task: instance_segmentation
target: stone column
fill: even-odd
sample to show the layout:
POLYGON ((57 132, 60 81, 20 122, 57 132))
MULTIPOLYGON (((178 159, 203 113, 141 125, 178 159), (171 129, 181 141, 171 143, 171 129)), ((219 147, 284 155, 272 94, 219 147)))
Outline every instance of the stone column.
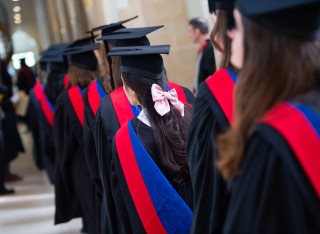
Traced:
POLYGON ((39 31, 40 41, 40 46, 42 49, 46 49, 51 43, 50 35, 50 31, 48 19, 48 13, 46 5, 46 2, 42 0, 34 0, 35 6, 36 17, 39 31))
POLYGON ((62 42, 67 42, 72 40, 70 25, 68 21, 68 13, 69 13, 66 8, 66 6, 64 0, 56 0, 57 13, 59 25, 59 32, 61 36, 62 42))
POLYGON ((48 0, 46 1, 47 7, 48 17, 49 22, 50 34, 51 42, 54 43, 60 43, 62 40, 60 32, 60 28, 57 11, 56 5, 54 0, 48 0))

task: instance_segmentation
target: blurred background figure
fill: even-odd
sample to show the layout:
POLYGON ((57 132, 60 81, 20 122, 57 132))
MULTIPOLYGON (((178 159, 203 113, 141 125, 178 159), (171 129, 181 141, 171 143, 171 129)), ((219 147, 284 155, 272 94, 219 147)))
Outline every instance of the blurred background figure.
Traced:
POLYGON ((34 86, 36 82, 35 76, 33 71, 28 67, 24 58, 22 59, 20 59, 20 66, 21 66, 19 71, 18 74, 17 86, 20 91, 24 91, 27 94, 29 94, 30 88, 31 90, 34 86))
POLYGON ((215 72, 215 60, 213 48, 212 44, 210 43, 210 39, 209 28, 208 23, 206 19, 201 17, 197 17, 199 18, 194 18, 189 21, 189 28, 188 26, 189 35, 193 43, 199 44, 197 59, 196 70, 195 80, 193 88, 193 92, 195 95, 198 91, 199 84, 215 72))

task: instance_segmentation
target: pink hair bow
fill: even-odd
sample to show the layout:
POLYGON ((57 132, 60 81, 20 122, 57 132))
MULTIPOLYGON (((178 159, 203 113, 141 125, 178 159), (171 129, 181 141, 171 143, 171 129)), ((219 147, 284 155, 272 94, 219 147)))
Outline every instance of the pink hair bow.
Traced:
POLYGON ((151 88, 152 98, 155 103, 154 108, 155 106, 156 111, 162 116, 169 112, 170 108, 169 101, 176 110, 178 110, 181 116, 184 116, 184 104, 178 100, 178 96, 176 91, 175 89, 171 89, 171 90, 167 92, 163 91, 161 87, 157 84, 153 84, 151 88))

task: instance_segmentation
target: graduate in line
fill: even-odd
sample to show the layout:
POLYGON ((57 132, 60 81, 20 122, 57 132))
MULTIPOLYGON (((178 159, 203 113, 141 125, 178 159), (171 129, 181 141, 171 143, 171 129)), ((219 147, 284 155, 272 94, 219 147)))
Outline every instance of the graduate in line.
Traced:
POLYGON ((55 224, 67 222, 73 218, 82 217, 84 222, 84 228, 90 233, 96 233, 97 223, 97 219, 95 209, 95 189, 91 180, 84 154, 83 126, 84 124, 84 106, 82 96, 82 92, 98 75, 98 62, 93 50, 98 49, 100 45, 91 43, 91 38, 79 39, 73 43, 64 51, 64 55, 68 55, 69 65, 68 76, 71 87, 63 92, 59 97, 56 104, 54 116, 54 139, 56 152, 55 179, 55 199, 56 203, 55 224))
POLYGON ((253 3, 248 0, 238 0, 237 8, 234 12, 236 26, 228 33, 232 41, 232 49, 231 60, 233 64, 242 68, 239 76, 235 94, 235 120, 231 129, 220 137, 217 143, 220 159, 217 165, 225 179, 231 183, 230 199, 222 233, 320 233, 320 93, 320 0, 260 0, 253 3))
POLYGON ((8 173, 9 164, 17 155, 19 151, 23 153, 23 148, 19 134, 17 130, 16 123, 16 118, 13 106, 10 100, 10 92, 8 88, 1 83, 1 76, 0 79, 0 196, 14 193, 14 189, 7 189, 4 184, 7 171, 8 173))
POLYGON ((113 143, 111 173, 112 191, 118 213, 125 233, 189 233, 192 220, 192 190, 189 171, 186 158, 186 150, 187 132, 191 119, 191 107, 182 103, 178 98, 181 93, 174 88, 168 88, 163 60, 160 54, 168 54, 170 46, 148 46, 115 48, 109 52, 108 56, 121 56, 121 68, 125 94, 133 106, 140 106, 141 110, 138 116, 124 123, 116 134, 113 143))
POLYGON ((216 19, 216 23, 211 33, 211 40, 215 48, 221 55, 221 62, 219 65, 219 69, 200 86, 198 94, 196 98, 193 110, 193 116, 188 135, 188 147, 187 154, 193 188, 194 213, 191 233, 221 233, 228 200, 227 185, 218 170, 213 166, 218 157, 214 143, 218 134, 227 131, 230 125, 232 119, 233 105, 232 99, 236 81, 237 79, 236 70, 230 62, 231 41, 226 35, 228 22, 228 14, 232 13, 233 5, 233 1, 221 0, 209 0, 210 11, 216 19))
MULTIPOLYGON (((107 225, 103 225, 103 228, 101 232, 101 219, 103 224, 108 219, 103 199, 105 199, 100 175, 99 164, 96 148, 96 143, 94 138, 95 134, 95 118, 100 104, 100 100, 108 94, 113 91, 114 87, 118 87, 121 83, 111 78, 112 73, 110 67, 112 64, 111 60, 108 61, 106 56, 108 49, 114 46, 114 43, 110 43, 106 39, 100 42, 100 49, 94 51, 98 59, 100 76, 90 84, 87 89, 84 90, 83 97, 85 109, 84 126, 83 131, 85 156, 91 179, 96 189, 96 203, 97 223, 99 232, 106 233, 105 229, 107 225)), ((100 38, 108 35, 124 27, 123 24, 131 20, 137 18, 135 17, 119 22, 101 26, 92 29, 87 33, 91 33, 93 42, 97 36, 94 32, 101 31, 101 37, 100 38)))
POLYGON ((54 115, 56 102, 58 97, 63 90, 63 80, 65 72, 65 66, 62 54, 64 50, 69 44, 58 44, 54 45, 54 49, 48 50, 42 57, 41 62, 47 63, 47 74, 46 74, 44 87, 39 83, 35 86, 33 90, 34 96, 36 101, 33 102, 36 108, 36 114, 37 116, 35 126, 39 128, 38 132, 39 131, 41 139, 41 146, 43 154, 43 163, 48 175, 50 182, 54 185, 55 151, 53 136, 54 115))
MULTIPOLYGON (((106 212, 109 218, 104 220, 102 224, 104 227, 113 228, 122 228, 117 220, 116 212, 111 192, 110 177, 111 154, 112 146, 112 140, 116 132, 126 121, 135 117, 140 113, 139 107, 131 105, 124 92, 122 85, 119 57, 116 56, 111 58, 113 63, 112 70, 114 83, 120 85, 120 86, 109 95, 102 99, 97 113, 96 122, 96 131, 95 129, 97 150, 99 161, 100 173, 104 188, 104 194, 106 197, 106 202, 102 208, 107 210, 106 212), (118 223, 117 227, 115 227, 114 223, 118 223)), ((156 27, 132 28, 125 29, 127 28, 120 29, 106 36, 102 36, 101 39, 118 47, 144 45, 151 45, 146 35, 162 27, 163 26, 154 26, 156 27)), ((191 91, 177 84, 168 81, 168 85, 172 88, 175 88, 181 92, 180 98, 186 103, 192 103, 194 98, 191 91)))

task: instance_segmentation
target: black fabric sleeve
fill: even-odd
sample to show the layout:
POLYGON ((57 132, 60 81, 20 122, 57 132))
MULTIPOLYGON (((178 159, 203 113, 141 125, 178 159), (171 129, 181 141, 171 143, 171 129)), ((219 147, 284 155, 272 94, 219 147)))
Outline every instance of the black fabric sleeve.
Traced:
POLYGON ((295 156, 282 136, 278 134, 275 130, 266 125, 261 125, 254 134, 251 139, 238 177, 234 179, 231 188, 231 196, 228 208, 224 229, 224 233, 292 233, 320 233, 320 202, 310 182, 295 156))
POLYGON ((67 93, 65 90, 59 97, 56 104, 54 119, 53 134, 55 147, 56 151, 55 158, 55 203, 56 207, 55 218, 55 224, 66 222, 75 217, 83 216, 82 215, 78 199, 75 196, 74 198, 75 190, 72 180, 72 173, 68 165, 69 159, 68 155, 72 154, 71 150, 76 146, 74 137, 70 130, 71 126, 69 119, 66 112, 65 104, 67 97, 67 93))
POLYGON ((85 110, 84 123, 83 131, 84 141, 84 147, 85 159, 87 164, 91 179, 93 182, 99 195, 102 196, 102 187, 100 177, 99 175, 98 160, 96 149, 96 147, 93 134, 94 132, 95 126, 95 118, 94 113, 93 113, 88 101, 88 89, 83 90, 83 98, 85 110))
POLYGON ((200 62, 199 71, 199 76, 198 83, 199 85, 216 71, 216 66, 214 54, 213 47, 210 41, 208 41, 208 43, 203 52, 202 57, 200 62))
POLYGON ((200 86, 198 94, 196 98, 193 110, 193 117, 188 134, 187 156, 191 177, 194 196, 194 209, 191 233, 217 233, 221 232, 227 201, 227 192, 226 185, 220 174, 217 171, 214 166, 214 162, 217 156, 214 146, 217 135, 221 132, 221 129, 226 129, 226 126, 221 127, 221 123, 228 125, 218 105, 212 95, 206 84, 205 83, 200 86))
POLYGON ((187 88, 182 86, 183 89, 188 103, 192 105, 194 104, 195 98, 195 97, 191 91, 187 88))
POLYGON ((121 229, 121 224, 119 220, 113 199, 112 195, 110 177, 110 170, 112 154, 112 141, 116 131, 119 127, 114 111, 110 96, 108 95, 100 100, 100 106, 97 112, 95 123, 95 138, 97 154, 98 156, 99 172, 102 184, 103 192, 103 198, 101 212, 101 233, 119 233, 121 229))

